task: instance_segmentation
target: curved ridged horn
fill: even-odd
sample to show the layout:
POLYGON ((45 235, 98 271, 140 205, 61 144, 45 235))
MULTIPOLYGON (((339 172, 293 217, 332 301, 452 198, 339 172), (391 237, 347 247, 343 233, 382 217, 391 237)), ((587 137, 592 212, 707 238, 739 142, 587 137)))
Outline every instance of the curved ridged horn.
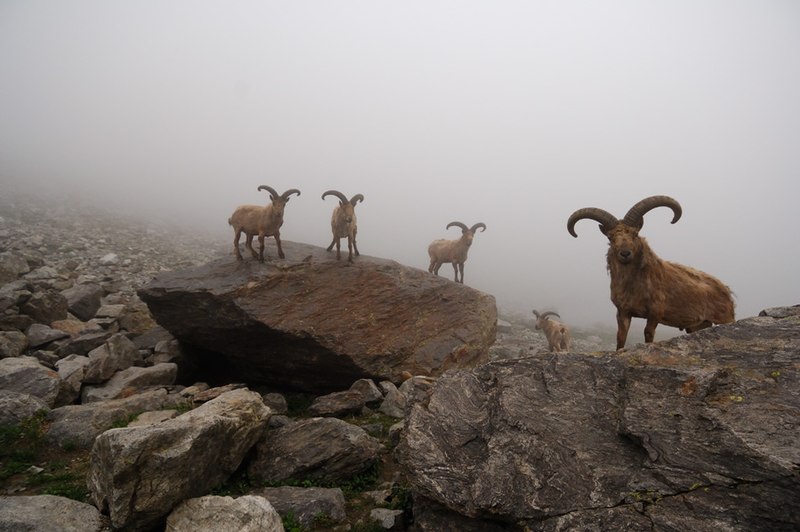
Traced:
POLYGON ((355 206, 359 201, 363 202, 365 197, 361 194, 356 194, 350 199, 350 203, 355 207, 355 206))
POLYGON ((602 209, 596 208, 583 208, 576 211, 569 217, 567 225, 568 232, 573 236, 577 238, 577 235, 574 230, 574 227, 577 222, 582 219, 590 219, 599 222, 601 231, 604 233, 614 227, 619 221, 619 220, 608 212, 602 209))
POLYGON ((643 225, 643 216, 651 210, 657 207, 668 207, 673 210, 674 215, 671 223, 674 224, 679 220, 682 214, 682 209, 678 202, 671 197, 660 195, 662 196, 651 196, 640 201, 630 208, 623 220, 624 224, 640 229, 643 225))
POLYGON ((466 225, 460 222, 454 221, 447 224, 446 229, 448 229, 453 226, 459 227, 460 228, 464 231, 468 231, 469 230, 466 225))
POLYGON ((322 199, 324 200, 326 196, 331 195, 333 195, 337 197, 340 201, 343 204, 348 202, 348 200, 345 195, 341 192, 337 190, 328 190, 322 194, 322 199))
POLYGON ((486 225, 483 223, 475 223, 470 229, 470 231, 474 233, 478 228, 481 228, 483 232, 484 231, 486 230, 486 225))
POLYGON ((280 196, 284 199, 288 201, 290 195, 293 194, 297 194, 298 196, 302 193, 297 189, 290 189, 286 191, 280 196))
POLYGON ((267 190, 269 193, 272 199, 273 199, 279 196, 279 194, 271 187, 266 185, 262 185, 258 187, 259 191, 263 190, 267 190))
POLYGON ((559 314, 556 312, 552 311, 548 311, 541 314, 540 318, 545 318, 552 315, 558 317, 559 319, 561 318, 559 314))

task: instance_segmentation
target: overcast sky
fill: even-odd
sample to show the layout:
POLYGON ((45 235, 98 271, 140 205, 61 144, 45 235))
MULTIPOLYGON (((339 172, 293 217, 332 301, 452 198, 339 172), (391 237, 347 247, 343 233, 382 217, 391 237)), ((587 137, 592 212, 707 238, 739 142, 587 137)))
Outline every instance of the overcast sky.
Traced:
MULTIPOLYGON (((327 246, 334 200, 319 198, 329 187, 366 196, 358 207, 360 252, 427 269, 427 245, 435 238, 458 238, 458 229, 445 230, 448 221, 484 222, 488 229, 476 236, 465 270, 466 284, 495 295, 500 306, 528 313, 533 309, 557 309, 568 324, 615 324, 605 263, 606 240, 588 219, 578 223, 576 240, 566 232, 567 217, 579 207, 600 207, 619 217, 646 195, 667 194, 682 203, 684 217, 674 226, 667 208, 648 213, 642 233, 660 256, 710 272, 734 289, 739 317, 753 316, 766 307, 800 303, 798 252, 800 248, 800 3, 794 0, 544 1, 175 1, 0 1, 0 191, 20 185, 89 199, 107 207, 174 220, 216 240, 232 240, 227 218, 238 204, 267 202, 258 185, 302 190, 287 206, 282 238, 327 246)), ((630 339, 641 342, 643 321, 635 320, 630 339)))

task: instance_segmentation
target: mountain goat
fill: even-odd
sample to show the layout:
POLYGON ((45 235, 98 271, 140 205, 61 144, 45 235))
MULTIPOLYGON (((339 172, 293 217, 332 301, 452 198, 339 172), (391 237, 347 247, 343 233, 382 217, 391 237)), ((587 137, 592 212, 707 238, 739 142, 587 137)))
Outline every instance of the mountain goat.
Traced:
POLYGON ((571 340, 569 328, 560 322, 549 317, 552 316, 561 317, 555 312, 549 311, 541 313, 535 310, 532 311, 536 318, 535 329, 542 330, 548 342, 550 352, 562 352, 570 350, 571 340))
POLYGON ((243 260, 239 247, 240 235, 244 232, 246 236, 246 248, 250 250, 253 257, 258 259, 263 263, 264 259, 264 236, 273 236, 276 242, 278 254, 281 259, 285 258, 280 239, 280 229, 283 224, 285 206, 292 194, 300 195, 300 191, 296 189, 290 189, 279 195, 273 188, 262 184, 257 189, 269 191, 271 202, 265 206, 249 205, 238 206, 228 221, 235 231, 234 242, 234 251, 238 260, 243 260), (257 255, 252 246, 252 238, 257 235, 260 249, 257 255))
POLYGON ((447 263, 452 263, 455 273, 455 282, 459 282, 463 284, 464 265, 477 228, 485 232, 486 226, 484 223, 476 223, 470 228, 460 222, 454 221, 447 224, 446 229, 456 226, 462 229, 462 235, 460 239, 454 240, 439 239, 432 242, 428 248, 428 253, 430 257, 430 263, 428 271, 437 275, 442 264, 447 263))
POLYGON ((638 233, 643 225, 643 216, 652 209, 663 206, 671 209, 674 215, 671 223, 676 223, 683 212, 678 202, 668 196, 651 196, 635 204, 621 221, 600 208, 583 208, 572 213, 567 222, 568 233, 577 238, 574 228, 577 221, 585 218, 599 222, 601 231, 608 239, 607 265, 611 281, 610 285, 611 299, 617 309, 617 350, 624 348, 632 317, 647 319, 644 334, 645 342, 652 343, 658 323, 684 330, 690 333, 710 326, 734 321, 734 304, 730 289, 715 277, 690 267, 660 259, 638 233))
POLYGON ((360 255, 356 244, 357 224, 357 220, 354 209, 357 203, 364 200, 363 194, 356 194, 349 201, 344 194, 336 190, 328 190, 322 194, 322 199, 329 195, 336 196, 340 201, 339 205, 334 208, 331 220, 331 225, 333 236, 333 240, 326 250, 330 252, 335 244, 336 248, 336 259, 340 261, 340 242, 341 238, 347 238, 348 244, 348 261, 352 263, 354 251, 356 256, 360 255))

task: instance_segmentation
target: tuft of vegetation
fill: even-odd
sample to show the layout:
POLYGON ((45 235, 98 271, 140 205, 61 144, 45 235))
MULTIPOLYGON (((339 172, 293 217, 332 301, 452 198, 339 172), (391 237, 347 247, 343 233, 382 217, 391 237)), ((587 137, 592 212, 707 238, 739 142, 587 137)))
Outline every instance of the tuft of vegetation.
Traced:
POLYGON ((46 445, 44 438, 46 427, 45 421, 46 413, 42 411, 16 425, 0 425, 0 479, 7 490, 24 490, 29 494, 46 494, 62 496, 87 503, 89 497, 86 486, 86 474, 89 462, 88 454, 75 449, 75 445, 65 444, 62 448, 46 445))

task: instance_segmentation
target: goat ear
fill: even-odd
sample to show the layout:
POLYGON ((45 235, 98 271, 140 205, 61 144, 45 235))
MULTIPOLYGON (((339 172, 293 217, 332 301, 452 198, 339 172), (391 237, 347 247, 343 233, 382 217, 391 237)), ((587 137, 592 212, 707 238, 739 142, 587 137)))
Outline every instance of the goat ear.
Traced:
POLYGON ((607 230, 604 225, 600 224, 599 223, 598 227, 600 231, 603 235, 608 236, 607 231, 607 230))

